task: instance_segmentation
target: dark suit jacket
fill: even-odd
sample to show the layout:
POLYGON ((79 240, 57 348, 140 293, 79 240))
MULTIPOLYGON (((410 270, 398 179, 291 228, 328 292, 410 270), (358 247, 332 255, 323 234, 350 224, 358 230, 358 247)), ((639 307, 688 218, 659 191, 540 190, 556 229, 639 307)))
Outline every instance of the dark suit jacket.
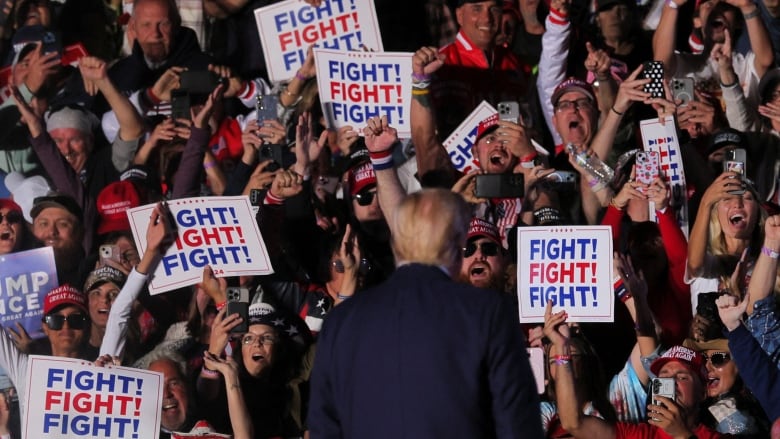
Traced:
POLYGON ((513 307, 497 293, 454 282, 438 267, 412 264, 399 267, 386 283, 360 293, 330 311, 320 334, 311 382, 311 396, 308 422, 312 438, 521 438, 542 438, 538 396, 526 352, 526 346, 513 307))

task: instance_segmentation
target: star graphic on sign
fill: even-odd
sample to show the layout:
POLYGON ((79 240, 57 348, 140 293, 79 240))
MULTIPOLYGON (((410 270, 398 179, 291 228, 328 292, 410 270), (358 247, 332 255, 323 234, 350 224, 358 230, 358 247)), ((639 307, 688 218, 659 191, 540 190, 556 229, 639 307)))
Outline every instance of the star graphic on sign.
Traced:
POLYGON ((272 321, 272 324, 275 326, 284 326, 285 322, 284 319, 280 318, 275 319, 277 320, 272 321))
POLYGON ((321 308, 324 306, 325 302, 325 300, 321 298, 317 303, 316 307, 321 308))
POLYGON ((291 337, 297 334, 298 332, 297 328, 291 325, 286 331, 290 337, 291 337))

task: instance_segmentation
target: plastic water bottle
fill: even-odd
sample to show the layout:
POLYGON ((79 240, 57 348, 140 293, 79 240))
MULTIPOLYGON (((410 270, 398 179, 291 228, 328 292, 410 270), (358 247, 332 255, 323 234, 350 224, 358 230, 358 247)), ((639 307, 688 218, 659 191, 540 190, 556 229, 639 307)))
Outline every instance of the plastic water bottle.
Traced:
POLYGON ((574 144, 570 143, 566 146, 568 153, 574 157, 578 165, 587 170, 592 177, 597 179, 606 184, 610 183, 614 176, 614 170, 601 160, 594 154, 589 156, 585 150, 578 152, 574 144))

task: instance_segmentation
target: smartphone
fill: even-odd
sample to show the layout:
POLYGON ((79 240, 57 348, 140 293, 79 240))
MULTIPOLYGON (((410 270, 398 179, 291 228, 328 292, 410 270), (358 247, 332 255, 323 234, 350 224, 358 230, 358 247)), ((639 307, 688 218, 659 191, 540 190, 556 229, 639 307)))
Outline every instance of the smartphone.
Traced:
POLYGON ((672 400, 675 400, 675 378, 654 378, 651 382, 651 396, 652 404, 657 405, 664 405, 660 400, 656 399, 657 396, 663 396, 672 400))
POLYGON ((258 206, 262 203, 263 199, 263 193, 264 191, 260 189, 250 189, 249 197, 251 206, 258 206))
POLYGON ((256 110, 258 125, 259 125, 266 120, 273 120, 278 119, 277 107, 279 100, 279 96, 274 94, 268 95, 258 95, 256 97, 256 110))
MULTIPOLYGON (((648 185, 652 183, 659 175, 659 153, 656 151, 639 151, 636 155, 635 177, 638 182, 648 185)), ((644 188, 640 188, 640 192, 643 192, 644 188)))
POLYGON ((193 71, 187 70, 180 73, 179 77, 180 81, 180 88, 191 94, 210 94, 220 82, 221 78, 214 72, 206 70, 197 70, 193 71))
POLYGON ((171 115, 174 120, 179 119, 191 120, 190 108, 191 106, 189 93, 183 89, 176 89, 171 91, 171 115))
POLYGON ((547 175, 547 179, 557 183, 575 183, 577 177, 576 173, 569 171, 565 171, 557 170, 547 175))
POLYGON ((226 317, 237 313, 243 320, 240 324, 234 327, 229 331, 232 333, 244 333, 248 331, 248 313, 249 291, 247 288, 237 287, 228 287, 227 292, 227 301, 225 318, 226 317))
POLYGON ((665 96, 663 85, 664 75, 664 70, 663 63, 659 61, 651 61, 649 62, 645 62, 644 65, 642 77, 652 79, 649 83, 644 85, 643 91, 650 94, 654 98, 664 98, 665 96))
POLYGON ((260 162, 267 161, 272 161, 264 170, 268 172, 272 172, 282 168, 284 162, 283 157, 283 145, 264 144, 258 149, 258 154, 260 162))
POLYGON ((498 103, 497 108, 500 120, 514 122, 512 123, 522 124, 522 118, 520 112, 520 107, 518 102, 510 101, 503 101, 498 103))
POLYGON ((503 173, 501 174, 480 174, 475 177, 475 188, 474 193, 476 197, 483 198, 521 198, 524 194, 524 176, 522 173, 512 174, 503 173))
MULTIPOLYGON (((742 148, 738 148, 727 151, 723 165, 723 172, 734 172, 740 175, 739 179, 743 180, 746 173, 746 150, 742 148)), ((734 195, 743 195, 746 189, 742 188, 740 189, 731 190, 727 193, 734 195)))
POLYGON ((105 261, 111 260, 117 263, 121 263, 121 251, 117 245, 101 245, 99 248, 99 255, 100 261, 102 265, 106 265, 105 261))
POLYGON ((695 100, 694 85, 694 79, 690 77, 685 77, 681 78, 672 78, 670 82, 670 86, 673 99, 676 101, 681 101, 681 105, 686 105, 690 102, 695 100))

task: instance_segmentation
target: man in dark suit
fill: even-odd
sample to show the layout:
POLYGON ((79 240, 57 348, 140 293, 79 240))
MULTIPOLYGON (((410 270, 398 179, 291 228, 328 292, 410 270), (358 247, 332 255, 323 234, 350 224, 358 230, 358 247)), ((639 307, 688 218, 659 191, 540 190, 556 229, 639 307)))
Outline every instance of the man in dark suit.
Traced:
POLYGON ((386 283, 357 294, 331 311, 320 334, 311 382, 312 387, 308 422, 312 438, 395 438, 399 437, 542 438, 538 399, 520 328, 512 307, 498 293, 454 282, 451 278, 459 273, 470 215, 467 205, 461 197, 444 189, 429 189, 408 196, 399 205, 391 222, 392 244, 398 267, 386 283))

